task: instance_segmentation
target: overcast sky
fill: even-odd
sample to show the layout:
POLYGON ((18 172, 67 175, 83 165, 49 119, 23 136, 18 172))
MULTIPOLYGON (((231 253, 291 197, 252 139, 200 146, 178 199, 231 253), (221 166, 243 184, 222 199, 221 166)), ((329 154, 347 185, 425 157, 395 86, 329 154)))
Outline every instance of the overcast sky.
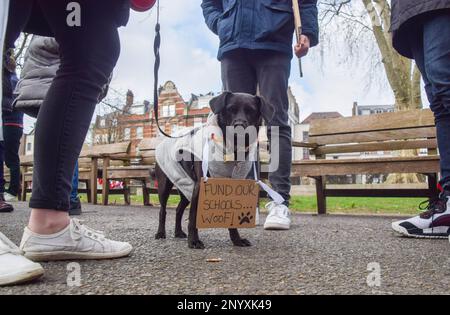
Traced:
MULTIPOLYGON (((204 94, 212 91, 217 92, 221 90, 220 65, 216 58, 219 42, 216 36, 205 25, 200 5, 202 0, 161 0, 161 30, 162 40, 160 85, 169 80, 173 80, 183 97, 188 100, 191 93, 204 94)), ((335 49, 314 48, 303 61, 305 78, 299 79, 297 60, 293 60, 290 84, 300 106, 301 118, 304 118, 313 111, 338 111, 344 115, 350 115, 353 102, 357 101, 361 104, 390 104, 394 102, 392 92, 385 86, 375 85, 368 88, 368 75, 384 76, 379 70, 372 73, 370 68, 353 69, 340 59, 339 52, 345 35, 338 32, 332 36, 336 38, 335 49)), ((156 17, 156 10, 150 12, 140 13, 132 12, 128 26, 120 29, 122 48, 121 55, 114 73, 112 84, 113 89, 125 92, 130 89, 135 93, 135 101, 152 100, 153 72, 154 57, 153 52, 154 29, 156 17)), ((354 56, 364 56, 369 53, 362 48, 354 56)))

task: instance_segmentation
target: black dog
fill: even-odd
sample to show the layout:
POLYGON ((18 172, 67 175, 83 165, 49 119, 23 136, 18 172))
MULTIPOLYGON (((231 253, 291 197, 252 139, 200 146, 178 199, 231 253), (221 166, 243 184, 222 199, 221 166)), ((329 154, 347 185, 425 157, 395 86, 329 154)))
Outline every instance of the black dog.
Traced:
MULTIPOLYGON (((234 94, 229 92, 226 92, 211 100, 210 105, 213 113, 217 115, 218 124, 224 136, 225 135, 227 126, 246 128, 253 125, 258 132, 264 118, 266 122, 271 120, 273 116, 274 110, 273 106, 260 97, 241 93, 234 94)), ((200 182, 202 175, 202 162, 194 161, 193 155, 190 161, 180 161, 181 165, 185 171, 192 179, 196 183, 191 203, 189 217, 188 236, 182 230, 182 218, 184 211, 189 204, 189 200, 180 192, 181 200, 176 210, 175 238, 184 238, 188 237, 188 244, 189 248, 204 249, 204 244, 200 241, 196 224, 197 210, 200 182)), ((159 225, 158 231, 154 238, 158 239, 162 239, 166 238, 165 224, 166 216, 166 207, 169 195, 174 185, 157 163, 155 170, 155 176, 158 182, 158 193, 161 206, 160 210, 159 225)), ((241 238, 237 229, 229 229, 230 237, 233 244, 240 247, 251 246, 249 241, 241 238)), ((237 147, 239 141, 235 141, 234 151, 236 156, 238 151, 242 151, 246 149, 237 147)))

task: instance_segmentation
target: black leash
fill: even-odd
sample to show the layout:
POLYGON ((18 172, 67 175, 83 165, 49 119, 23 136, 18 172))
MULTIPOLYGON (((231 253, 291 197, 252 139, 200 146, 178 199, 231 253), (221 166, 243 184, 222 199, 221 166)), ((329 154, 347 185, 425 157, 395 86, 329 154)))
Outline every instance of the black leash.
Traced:
POLYGON ((165 136, 171 138, 182 138, 180 137, 174 137, 166 133, 161 127, 159 123, 159 93, 158 91, 159 79, 160 57, 161 36, 160 31, 161 27, 160 26, 160 1, 158 0, 157 5, 157 21, 155 29, 154 53, 155 54, 154 77, 154 104, 155 120, 159 131, 165 136))

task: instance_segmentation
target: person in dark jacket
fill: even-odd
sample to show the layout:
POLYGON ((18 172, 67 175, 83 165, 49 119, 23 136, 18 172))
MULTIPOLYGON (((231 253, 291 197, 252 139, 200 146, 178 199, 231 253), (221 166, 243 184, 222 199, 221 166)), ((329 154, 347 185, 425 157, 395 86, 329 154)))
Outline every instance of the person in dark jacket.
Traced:
MULTIPOLYGON (((4 164, 6 158, 6 164, 10 166, 11 173, 10 186, 9 191, 14 190, 19 187, 20 183, 20 161, 18 167, 12 166, 11 161, 11 152, 14 151, 12 147, 16 145, 16 137, 13 136, 15 127, 5 126, 12 122, 15 123, 20 123, 20 113, 14 113, 11 106, 13 102, 13 91, 18 80, 15 71, 16 65, 13 52, 10 50, 5 52, 2 64, 3 73, 2 90, 3 95, 2 100, 2 107, 3 139, 0 143, 0 213, 6 213, 14 211, 13 206, 7 202, 13 201, 12 195, 5 191, 4 164)), ((20 146, 20 136, 17 141, 20 146)), ((18 156, 18 147, 16 153, 18 156)))
MULTIPOLYGON (((11 108, 11 103, 13 103, 13 94, 12 92, 2 99, 3 108, 2 112, 3 132, 4 139, 0 153, 6 165, 10 171, 10 180, 8 189, 4 190, 4 186, 3 189, 4 194, 3 196, 5 201, 9 202, 13 201, 17 201, 20 189, 20 163, 19 152, 20 144, 23 133, 23 122, 24 114, 11 108)), ((9 75, 12 88, 13 90, 17 84, 18 79, 16 74, 13 72, 9 75)), ((3 167, 3 163, 1 163, 0 167, 3 167)))
MULTIPOLYGON (((278 137, 279 141, 279 165, 276 171, 270 173, 269 179, 272 186, 286 201, 282 204, 271 202, 265 207, 270 211, 264 226, 267 229, 290 229, 289 199, 291 186, 290 179, 292 158, 291 131, 288 120, 289 103, 287 91, 293 53, 294 22, 292 0, 202 0, 202 8, 207 26, 220 38, 220 45, 217 57, 221 63, 223 87, 225 91, 247 93, 255 95, 258 89, 261 95, 276 107, 276 111, 272 121, 268 122, 270 139, 278 137)), ((306 56, 310 47, 317 45, 319 40, 317 0, 299 0, 303 29, 300 43, 294 47, 295 52, 298 57, 306 56)))
POLYGON ((442 191, 438 199, 430 201, 427 211, 419 216, 393 223, 392 227, 396 232, 410 237, 423 238, 448 238, 450 233, 450 100, 450 0, 392 0, 392 19, 393 45, 399 53, 414 60, 421 72, 425 83, 425 87, 431 110, 434 112, 436 124, 438 145, 441 161, 441 175, 440 186, 442 191))

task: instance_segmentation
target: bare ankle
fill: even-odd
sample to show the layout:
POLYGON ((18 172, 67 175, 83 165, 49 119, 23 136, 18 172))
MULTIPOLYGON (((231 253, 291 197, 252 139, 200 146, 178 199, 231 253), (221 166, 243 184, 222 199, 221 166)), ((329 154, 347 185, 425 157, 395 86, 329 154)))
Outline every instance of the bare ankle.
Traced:
POLYGON ((29 222, 28 227, 31 231, 38 234, 47 235, 53 234, 61 231, 69 225, 70 219, 68 213, 59 211, 44 209, 32 209, 29 222))

